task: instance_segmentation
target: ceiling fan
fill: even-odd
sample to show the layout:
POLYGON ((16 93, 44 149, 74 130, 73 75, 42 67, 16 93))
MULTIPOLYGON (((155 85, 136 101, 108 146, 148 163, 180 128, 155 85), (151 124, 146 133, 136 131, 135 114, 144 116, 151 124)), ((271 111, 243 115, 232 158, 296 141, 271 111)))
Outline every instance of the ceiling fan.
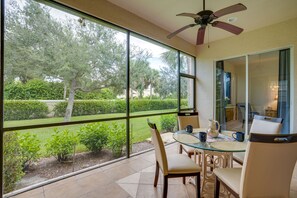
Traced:
POLYGON ((242 28, 235 26, 231 24, 220 21, 213 21, 216 19, 222 16, 233 13, 245 10, 247 9, 247 7, 240 3, 221 9, 215 12, 214 12, 210 10, 205 10, 205 0, 203 0, 203 10, 197 13, 198 14, 190 13, 182 13, 175 15, 178 16, 182 16, 191 17, 193 18, 195 23, 187 25, 173 32, 167 36, 168 40, 182 31, 194 26, 198 25, 202 26, 198 29, 196 44, 199 45, 204 43, 204 40, 205 30, 208 24, 210 24, 214 27, 220 28, 230 32, 237 35, 241 33, 243 30, 242 28))

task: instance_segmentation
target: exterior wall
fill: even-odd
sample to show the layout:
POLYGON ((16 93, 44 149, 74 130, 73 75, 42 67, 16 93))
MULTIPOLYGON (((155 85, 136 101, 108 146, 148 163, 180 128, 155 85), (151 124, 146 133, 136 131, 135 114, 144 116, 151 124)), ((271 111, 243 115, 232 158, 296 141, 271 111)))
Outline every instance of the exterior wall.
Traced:
MULTIPOLYGON (((291 47, 291 63, 294 65, 291 65, 293 73, 291 75, 291 87, 293 98, 297 98, 297 90, 296 92, 297 81, 293 79, 297 76, 297 65, 297 61, 293 61, 296 56, 297 58, 297 50, 293 50, 297 43, 297 38, 296 34, 297 30, 297 18, 249 32, 242 33, 241 35, 229 37, 229 38, 210 43, 209 49, 207 45, 197 46, 197 74, 198 78, 197 93, 197 103, 201 121, 200 122, 203 128, 207 126, 207 119, 213 116, 214 112, 213 105, 214 91, 214 65, 215 61, 224 59, 263 52, 276 50, 291 47)), ((297 111, 297 105, 294 105, 293 114, 291 121, 294 124, 290 131, 297 131, 297 123, 294 122, 297 111)), ((293 108, 293 104, 296 103, 293 99, 291 102, 291 108, 293 108)))
POLYGON ((81 11, 96 17, 107 21, 130 30, 158 41, 185 52, 194 56, 196 56, 196 49, 195 45, 193 45, 178 37, 175 37, 171 39, 167 39, 166 37, 170 32, 167 31, 126 10, 115 5, 111 3, 106 0, 55 0, 58 2, 81 11))

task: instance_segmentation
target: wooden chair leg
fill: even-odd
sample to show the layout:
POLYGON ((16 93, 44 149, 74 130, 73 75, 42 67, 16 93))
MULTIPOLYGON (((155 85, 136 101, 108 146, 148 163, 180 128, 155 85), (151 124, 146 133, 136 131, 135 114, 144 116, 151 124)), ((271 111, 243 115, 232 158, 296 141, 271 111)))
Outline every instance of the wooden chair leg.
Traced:
POLYGON ((200 182, 201 176, 200 178, 200 173, 198 173, 198 175, 196 177, 196 189, 197 187, 196 192, 196 197, 199 198, 200 198, 200 194, 201 186, 200 182))
POLYGON ((168 177, 166 176, 164 176, 163 191, 163 198, 167 198, 168 184, 168 177))
POLYGON ((159 174, 159 165, 157 161, 156 164, 156 168, 155 173, 154 186, 155 188, 157 186, 159 174))
POLYGON ((214 195, 214 198, 219 198, 220 190, 220 182, 218 178, 216 176, 215 187, 214 193, 215 191, 214 195))
POLYGON ((185 186, 186 181, 185 183, 186 180, 186 177, 183 177, 183 183, 185 186))
POLYGON ((182 150, 183 150, 181 143, 179 146, 179 154, 182 154, 182 150))

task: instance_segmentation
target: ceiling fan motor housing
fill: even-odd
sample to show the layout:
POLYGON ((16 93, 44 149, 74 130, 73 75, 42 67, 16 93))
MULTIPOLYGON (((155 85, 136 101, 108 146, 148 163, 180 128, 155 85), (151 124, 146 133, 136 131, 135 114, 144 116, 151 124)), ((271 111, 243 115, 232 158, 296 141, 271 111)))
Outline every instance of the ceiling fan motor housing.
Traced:
POLYGON ((206 25, 212 21, 213 19, 213 18, 209 16, 214 13, 212 12, 214 11, 208 10, 204 10, 197 13, 197 15, 198 15, 202 18, 199 18, 195 19, 195 23, 199 24, 200 25, 206 25))

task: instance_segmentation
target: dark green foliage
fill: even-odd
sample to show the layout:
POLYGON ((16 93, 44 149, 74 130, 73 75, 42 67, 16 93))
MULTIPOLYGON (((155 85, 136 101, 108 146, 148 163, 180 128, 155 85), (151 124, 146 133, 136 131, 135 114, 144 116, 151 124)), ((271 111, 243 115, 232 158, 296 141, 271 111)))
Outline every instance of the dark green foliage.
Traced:
MULTIPOLYGON (((72 116, 91 115, 101 114, 114 113, 124 113, 126 108, 126 102, 123 100, 84 100, 82 101, 76 101, 75 100, 73 109, 72 116)), ((56 117, 60 117, 64 116, 66 107, 67 107, 67 102, 61 102, 57 104, 56 104, 54 108, 54 114, 56 117)))
MULTIPOLYGON (((83 101, 75 101, 72 114, 73 116, 90 115, 102 114, 113 113, 125 113, 126 109, 126 100, 85 100, 83 101)), ((177 109, 177 100, 173 99, 168 99, 164 100, 156 99, 151 100, 147 99, 142 99, 140 100, 131 100, 130 104, 131 112, 147 111, 156 110, 173 109, 177 109)), ((64 116, 66 107, 67 107, 67 102, 61 102, 57 103, 53 111, 56 117, 60 117, 64 116)), ((182 100, 182 104, 184 104, 187 102, 182 100)))
POLYGON ((100 152, 105 145, 107 144, 108 138, 109 129, 107 124, 105 123, 90 123, 92 124, 83 125, 85 126, 81 127, 79 133, 78 131, 78 136, 80 140, 80 143, 85 145, 87 148, 89 150, 93 152, 100 152))
POLYGON ((64 162, 68 161, 71 157, 74 151, 74 149, 76 145, 78 142, 77 138, 73 133, 68 130, 58 131, 56 128, 55 132, 50 139, 49 138, 46 144, 46 148, 47 152, 50 156, 54 156, 59 162, 64 162))
POLYGON ((63 99, 64 89, 64 87, 63 83, 55 82, 49 82, 38 79, 33 79, 24 84, 20 82, 15 82, 5 85, 4 96, 5 94, 5 99, 10 100, 56 100, 63 99))
POLYGON ((177 118, 175 114, 173 115, 162 115, 161 118, 161 129, 165 131, 172 132, 173 132, 175 127, 177 123, 177 118))
POLYGON ((119 157, 122 155, 123 149, 126 143, 126 129, 124 124, 119 124, 115 122, 114 121, 110 127, 110 129, 108 139, 108 146, 111 150, 113 154, 114 157, 119 157))
POLYGON ((22 160, 23 164, 23 168, 26 169, 34 162, 38 160, 40 156, 39 152, 40 150, 40 140, 38 139, 36 134, 34 134, 27 132, 29 133, 24 133, 19 135, 19 144, 20 144, 22 160))
POLYGON ((48 112, 48 107, 45 103, 37 101, 4 101, 4 120, 24 120, 31 119, 44 118, 47 116, 48 112))
POLYGON ((3 147, 4 163, 3 171, 4 185, 4 193, 7 193, 12 191, 15 187, 17 182, 21 179, 24 174, 22 171, 22 163, 21 150, 20 145, 18 141, 18 136, 16 132, 7 132, 5 133, 4 134, 4 143, 3 147))

